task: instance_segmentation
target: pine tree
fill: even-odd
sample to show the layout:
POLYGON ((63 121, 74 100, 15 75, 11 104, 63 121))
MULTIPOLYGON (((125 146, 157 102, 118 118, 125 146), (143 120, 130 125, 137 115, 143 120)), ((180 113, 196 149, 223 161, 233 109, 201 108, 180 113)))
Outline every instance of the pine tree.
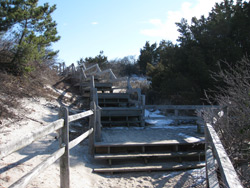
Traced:
POLYGON ((51 51, 47 52, 52 43, 57 41, 61 38, 57 35, 56 22, 52 20, 51 15, 57 7, 54 5, 50 7, 48 3, 46 3, 42 6, 38 6, 38 0, 14 0, 10 1, 6 0, 7 1, 1 1, 0 14, 1 14, 0 25, 0 32, 13 30, 13 35, 16 39, 16 43, 13 52, 13 57, 10 63, 13 67, 13 71, 17 74, 22 74, 33 69, 27 64, 35 61, 39 63, 42 59, 46 58, 50 58, 56 55, 58 52, 51 51))

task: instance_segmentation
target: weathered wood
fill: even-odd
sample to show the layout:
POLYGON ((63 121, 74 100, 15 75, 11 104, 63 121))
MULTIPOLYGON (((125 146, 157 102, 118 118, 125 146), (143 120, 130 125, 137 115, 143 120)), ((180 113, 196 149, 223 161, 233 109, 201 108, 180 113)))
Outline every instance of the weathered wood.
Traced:
POLYGON ((161 120, 159 119, 168 120, 170 119, 175 120, 198 120, 199 118, 200 117, 192 116, 167 116, 163 117, 145 117, 146 121, 147 119, 156 120, 161 120))
POLYGON ((101 113, 102 107, 101 109, 98 105, 97 107, 96 114, 96 141, 99 142, 101 141, 101 130, 102 126, 101 121, 101 113))
POLYGON ((89 110, 87 111, 73 115, 72 115, 68 117, 69 122, 71 122, 84 118, 89 116, 93 114, 93 111, 91 110, 89 110))
POLYGON ((94 89, 95 87, 94 76, 91 76, 90 85, 90 100, 93 101, 94 101, 94 89))
POLYGON ((169 153, 165 152, 167 153, 139 153, 121 154, 95 154, 94 158, 97 159, 122 159, 135 158, 152 157, 162 157, 160 158, 167 157, 185 157, 196 156, 205 155, 205 152, 167 152, 169 153))
POLYGON ((98 97, 97 88, 93 88, 93 100, 95 103, 97 107, 98 105, 98 97))
POLYGON ((112 99, 116 98, 121 99, 128 99, 129 98, 129 94, 127 93, 100 93, 99 95, 98 93, 98 98, 101 99, 105 99, 103 98, 108 99, 112 99))
POLYGON ((213 152, 218 163, 221 175, 223 182, 226 187, 241 188, 243 188, 242 187, 241 183, 233 166, 218 136, 213 128, 211 124, 207 123, 205 127, 207 130, 208 135, 209 139, 211 142, 210 143, 214 152, 213 152))
POLYGON ((139 108, 133 107, 127 108, 111 107, 103 107, 102 110, 102 117, 107 116, 122 116, 120 117, 129 116, 140 116, 142 112, 143 111, 139 108))
POLYGON ((215 109, 220 108, 219 106, 213 105, 215 106, 207 105, 145 105, 145 108, 148 109, 152 109, 167 110, 175 109, 184 110, 193 110, 206 108, 215 109))
POLYGON ((144 166, 126 167, 122 167, 104 168, 97 168, 93 169, 94 172, 105 173, 122 172, 131 172, 148 171, 162 171, 183 170, 192 169, 201 168, 205 166, 205 164, 201 163, 195 163, 191 164, 183 164, 169 165, 163 164, 165 165, 150 165, 144 166))
POLYGON ((157 146, 170 145, 174 145, 178 144, 182 145, 197 144, 204 144, 205 142, 205 140, 202 140, 202 139, 198 141, 188 140, 166 140, 162 141, 144 142, 119 142, 114 143, 106 142, 97 142, 95 143, 95 147, 120 147, 137 146, 157 146))
POLYGON ((10 188, 25 188, 33 178, 40 174, 43 171, 57 160, 64 154, 65 150, 64 146, 63 148, 61 148, 55 152, 49 157, 37 166, 31 171, 16 182, 9 187, 10 188))
POLYGON ((99 76, 104 74, 109 73, 110 77, 108 78, 111 80, 116 80, 117 78, 111 69, 106 69, 108 70, 101 71, 101 69, 99 69, 99 71, 94 74, 99 76))
POLYGON ((70 169, 69 150, 69 128, 68 113, 68 109, 65 107, 61 107, 60 111, 60 115, 63 116, 64 120, 64 125, 62 129, 60 131, 60 147, 65 147, 65 152, 61 158, 60 159, 60 182, 61 188, 69 188, 70 186, 70 169))
MULTIPOLYGON (((95 64, 85 69, 85 73, 86 73, 92 69, 95 69, 93 68, 98 69, 96 71, 100 72, 101 71, 99 65, 97 64, 95 64)), ((91 73, 92 73, 92 72, 91 71, 91 73)))
POLYGON ((0 159, 22 148, 30 144, 36 140, 41 138, 63 127, 63 119, 60 119, 58 120, 48 124, 42 128, 35 132, 29 133, 24 137, 20 139, 18 139, 5 145, 3 148, 1 145, 0 150, 0 159))
POLYGON ((219 188, 219 182, 217 176, 216 170, 217 168, 215 164, 215 160, 213 156, 212 150, 211 149, 207 149, 209 150, 206 150, 206 169, 207 177, 208 187, 211 188, 219 188))
POLYGON ((89 137, 89 153, 93 155, 94 153, 95 136, 96 126, 96 106, 94 101, 91 101, 90 108, 94 113, 94 114, 90 116, 89 121, 89 129, 93 128, 93 132, 89 137))
POLYGON ((93 128, 91 128, 91 129, 87 131, 78 137, 73 140, 69 143, 69 149, 71 149, 77 145, 82 141, 88 137, 89 135, 93 133, 93 128))

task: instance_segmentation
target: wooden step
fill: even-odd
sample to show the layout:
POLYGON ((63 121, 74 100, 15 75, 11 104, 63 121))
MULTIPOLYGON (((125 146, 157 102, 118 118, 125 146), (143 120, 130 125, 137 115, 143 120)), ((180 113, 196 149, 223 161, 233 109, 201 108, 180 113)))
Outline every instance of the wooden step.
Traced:
POLYGON ((119 101, 117 102, 103 101, 98 101, 99 106, 102 107, 123 107, 134 106, 136 105, 132 105, 128 102, 123 102, 119 101))
POLYGON ((120 159, 137 158, 141 158, 158 157, 167 157, 165 158, 172 157, 185 157, 200 156, 204 156, 205 154, 205 152, 203 151, 195 151, 193 152, 177 152, 159 153, 139 153, 121 154, 97 154, 93 157, 96 159, 120 159))
POLYGON ((181 170, 185 170, 192 169, 201 168, 205 166, 205 163, 195 162, 190 163, 189 161, 189 163, 173 164, 166 164, 168 163, 161 164, 149 165, 127 166, 128 167, 121 166, 109 168, 95 168, 94 167, 93 172, 102 173, 107 173, 126 172, 136 172, 155 171, 170 171, 181 170))
POLYGON ((124 108, 118 107, 105 107, 103 108, 102 109, 101 116, 103 117, 116 116, 120 117, 135 116, 141 116, 142 114, 142 109, 135 107, 124 108))
POLYGON ((127 99, 129 98, 129 94, 127 93, 100 93, 99 95, 98 93, 98 98, 101 99, 127 99))
POLYGON ((173 145, 185 145, 196 144, 194 145, 201 144, 205 144, 205 140, 195 141, 190 141, 184 140, 186 141, 178 140, 163 140, 165 141, 161 141, 143 142, 120 142, 122 143, 117 142, 113 143, 107 142, 95 142, 95 147, 127 147, 142 146, 140 147, 149 146, 156 146, 173 145))
POLYGON ((129 125, 135 126, 139 126, 141 125, 141 121, 133 120, 135 121, 100 121, 102 122, 102 126, 106 127, 111 126, 131 126, 129 125))

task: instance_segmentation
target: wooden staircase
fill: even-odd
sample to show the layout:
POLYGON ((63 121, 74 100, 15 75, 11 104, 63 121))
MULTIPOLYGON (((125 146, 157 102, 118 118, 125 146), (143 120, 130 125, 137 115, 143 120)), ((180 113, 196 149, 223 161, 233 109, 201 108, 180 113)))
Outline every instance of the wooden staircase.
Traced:
POLYGON ((143 126, 143 110, 141 106, 137 106, 130 98, 130 94, 128 93, 98 93, 98 103, 101 108, 102 108, 101 115, 101 122, 103 127, 110 126, 108 127, 115 126, 143 126))
POLYGON ((204 141, 195 142, 191 142, 172 140, 165 140, 162 142, 142 142, 112 143, 99 142, 95 143, 95 153, 94 158, 97 160, 103 160, 107 161, 107 165, 106 165, 101 168, 96 168, 93 170, 94 172, 103 173, 128 172, 143 171, 161 171, 180 170, 184 170, 204 167, 205 163, 203 162, 205 157, 204 148, 205 150, 205 145, 204 141))
MULTIPOLYGON (((156 130, 146 127, 144 121, 144 102, 145 98, 142 97, 140 89, 133 89, 128 80, 128 84, 126 93, 114 93, 111 82, 102 83, 92 75, 91 78, 85 75, 86 71, 91 69, 91 67, 77 72, 82 72, 81 76, 75 76, 75 79, 80 81, 75 86, 79 87, 83 94, 87 97, 91 96, 91 100, 101 109, 101 116, 98 109, 97 121, 99 133, 101 133, 94 143, 94 159, 100 162, 101 166, 93 169, 94 172, 99 173, 133 172, 146 171, 155 171, 184 170, 204 167, 205 153, 205 149, 204 136, 186 129, 160 129, 156 130), (189 136, 195 139, 188 139, 189 136)), ((99 73, 101 72, 97 67, 99 73)))

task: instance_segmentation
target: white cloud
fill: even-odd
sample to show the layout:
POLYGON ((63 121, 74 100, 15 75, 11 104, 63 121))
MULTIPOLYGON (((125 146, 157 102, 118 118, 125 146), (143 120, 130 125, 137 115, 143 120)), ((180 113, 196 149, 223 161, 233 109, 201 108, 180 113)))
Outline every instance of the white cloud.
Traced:
POLYGON ((95 25, 100 24, 97 22, 93 22, 90 24, 95 25))
POLYGON ((180 10, 176 11, 168 11, 165 20, 156 18, 155 19, 151 19, 147 22, 152 25, 152 27, 148 29, 144 29, 140 31, 141 34, 152 37, 160 37, 169 40, 174 41, 178 38, 179 34, 175 23, 180 21, 183 18, 187 19, 190 25, 191 21, 191 18, 195 16, 198 18, 202 15, 208 16, 208 12, 209 13, 216 2, 222 2, 222 0, 211 0, 207 1, 201 0, 197 0, 195 5, 193 2, 193 4, 187 1, 183 3, 182 4, 180 10))

